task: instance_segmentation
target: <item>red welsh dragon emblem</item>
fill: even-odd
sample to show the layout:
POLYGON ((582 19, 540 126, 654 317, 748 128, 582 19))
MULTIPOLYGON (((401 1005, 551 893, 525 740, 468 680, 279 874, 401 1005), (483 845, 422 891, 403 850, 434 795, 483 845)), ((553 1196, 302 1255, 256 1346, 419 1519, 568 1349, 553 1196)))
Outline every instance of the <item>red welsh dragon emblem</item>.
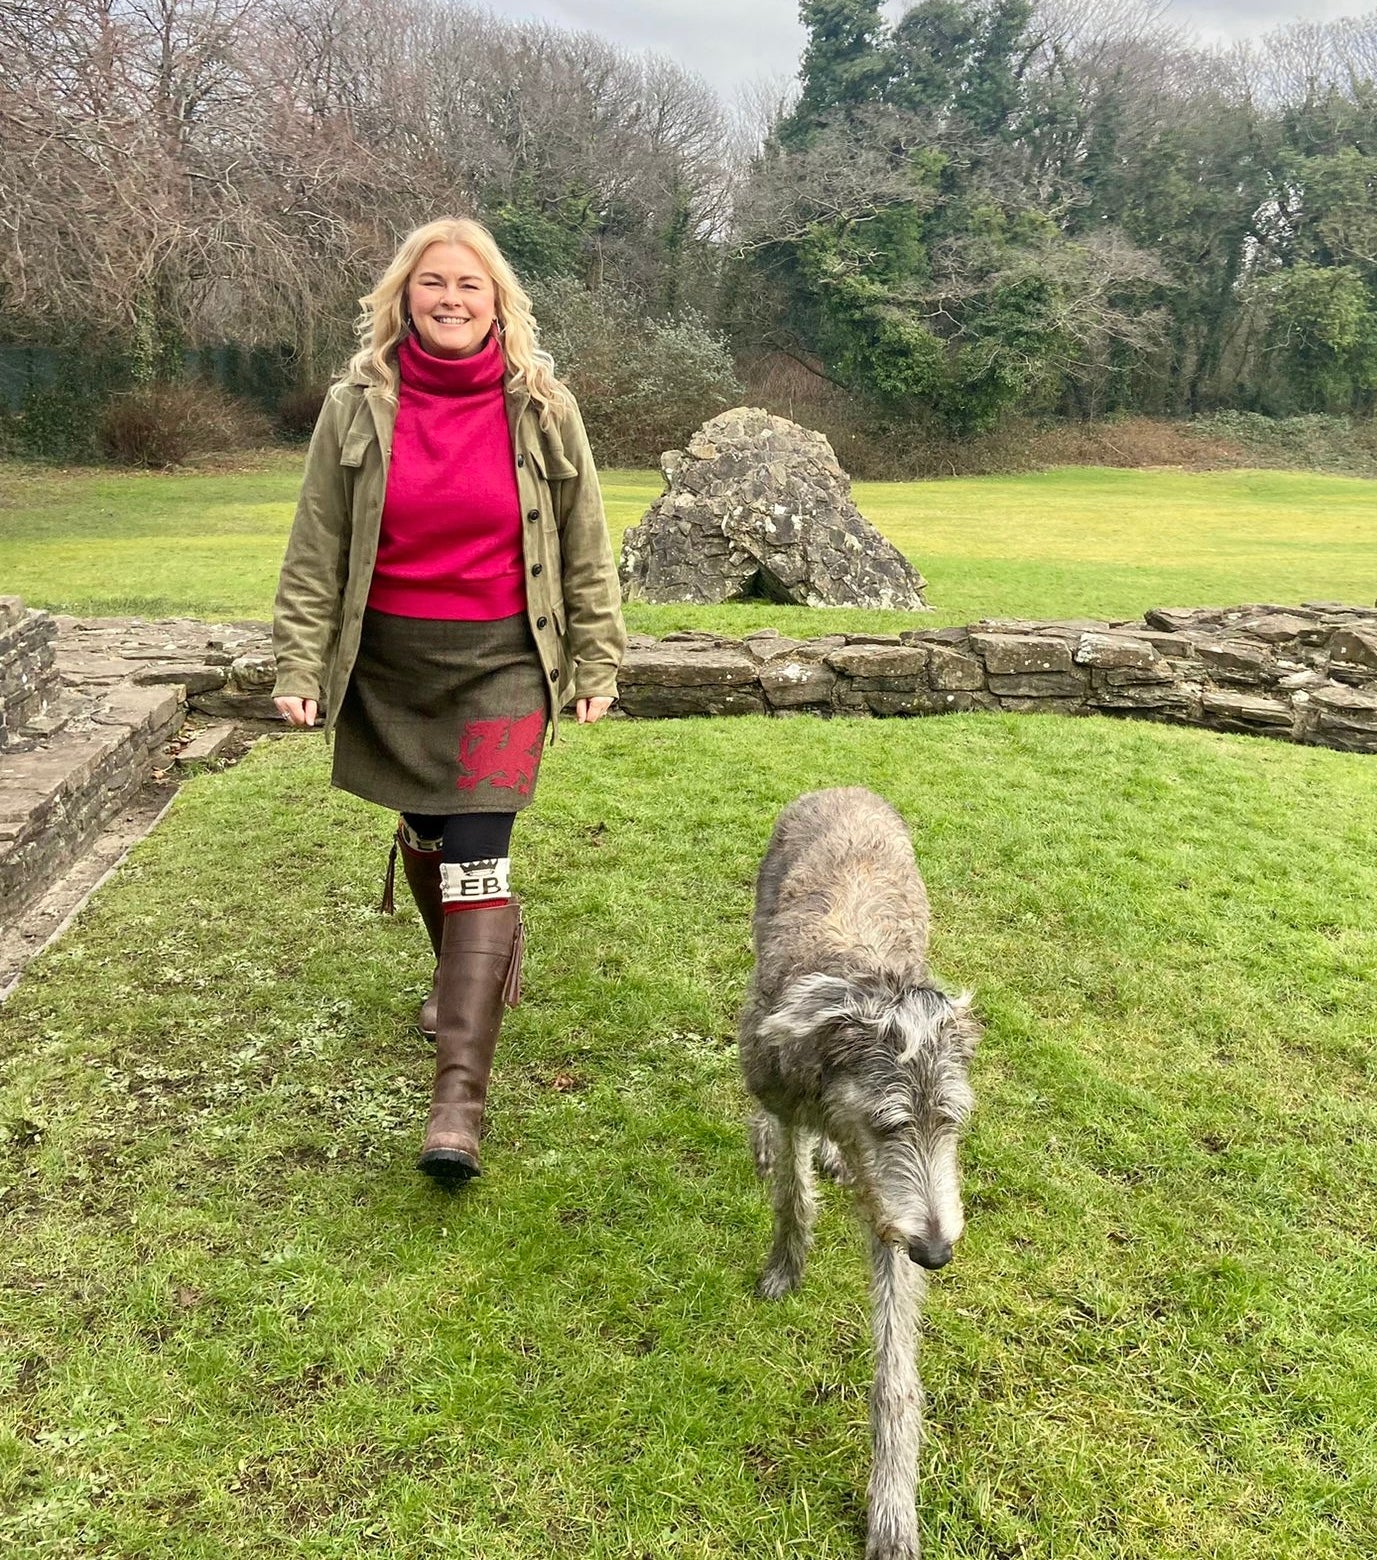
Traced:
POLYGON ((513 789, 521 796, 530 794, 539 762, 545 726, 545 711, 537 710, 520 719, 473 720, 465 724, 457 755, 461 773, 456 783, 459 789, 472 790, 486 782, 494 788, 513 789))

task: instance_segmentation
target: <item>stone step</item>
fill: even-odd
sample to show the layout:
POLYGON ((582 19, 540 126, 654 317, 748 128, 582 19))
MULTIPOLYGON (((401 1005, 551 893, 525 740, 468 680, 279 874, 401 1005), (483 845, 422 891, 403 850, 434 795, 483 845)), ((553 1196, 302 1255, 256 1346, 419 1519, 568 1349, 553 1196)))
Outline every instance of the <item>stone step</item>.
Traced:
POLYGON ((231 747, 238 732, 238 727, 232 722, 218 722, 196 733, 176 754, 175 763, 178 770, 190 772, 205 766, 224 756, 231 747))
POLYGON ((19 727, 19 736, 10 743, 9 752, 26 751, 54 737, 64 729, 89 726, 100 705, 100 701, 82 692, 64 689, 51 699, 41 713, 32 717, 19 727))
POLYGON ((79 723, 69 723, 27 751, 0 753, 0 926, 7 926, 82 852, 157 769, 165 766, 164 746, 181 725, 182 711, 178 688, 124 686, 100 696, 79 723))

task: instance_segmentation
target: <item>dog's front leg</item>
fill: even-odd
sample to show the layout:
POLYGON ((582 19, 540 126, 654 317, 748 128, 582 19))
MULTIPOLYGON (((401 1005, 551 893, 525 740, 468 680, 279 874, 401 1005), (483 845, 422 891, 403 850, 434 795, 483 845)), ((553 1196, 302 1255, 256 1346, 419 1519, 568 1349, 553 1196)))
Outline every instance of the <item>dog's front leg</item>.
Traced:
POLYGON ((771 1115, 762 1110, 757 1112, 751 1117, 749 1125, 749 1141, 757 1177, 763 1180, 769 1177, 774 1166, 778 1125, 771 1115))
POLYGON ((816 1151, 817 1164, 820 1174, 839 1185, 848 1186, 853 1184, 854 1178, 847 1162, 838 1146, 831 1138, 824 1136, 819 1139, 816 1151))
POLYGON ((868 1499, 868 1532, 866 1560, 914 1560, 920 1551, 916 1506, 917 1458, 921 1434, 922 1391, 916 1364, 916 1314, 920 1283, 908 1255, 882 1242, 872 1233, 870 1237, 872 1267, 871 1300, 876 1372, 869 1402, 873 1460, 868 1499))
POLYGON ((803 1276, 815 1212, 815 1201, 812 1160, 814 1135, 792 1124, 770 1116, 774 1146, 772 1161, 774 1217, 774 1234, 772 1247, 756 1290, 763 1298, 777 1299, 797 1288, 803 1276))

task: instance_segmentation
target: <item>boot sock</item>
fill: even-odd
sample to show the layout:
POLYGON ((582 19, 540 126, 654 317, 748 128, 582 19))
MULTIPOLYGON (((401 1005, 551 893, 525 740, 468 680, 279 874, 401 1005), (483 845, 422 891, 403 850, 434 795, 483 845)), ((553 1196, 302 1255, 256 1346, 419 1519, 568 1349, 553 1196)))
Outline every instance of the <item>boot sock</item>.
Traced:
POLYGON ((510 890, 510 857, 503 856, 460 862, 444 861, 440 867, 440 885, 444 917, 474 908, 499 908, 513 902, 510 890))
POLYGON ((443 821, 443 846, 442 895, 446 913, 476 905, 497 907, 510 901, 509 877, 511 840, 515 819, 513 813, 471 813, 451 815, 443 821))

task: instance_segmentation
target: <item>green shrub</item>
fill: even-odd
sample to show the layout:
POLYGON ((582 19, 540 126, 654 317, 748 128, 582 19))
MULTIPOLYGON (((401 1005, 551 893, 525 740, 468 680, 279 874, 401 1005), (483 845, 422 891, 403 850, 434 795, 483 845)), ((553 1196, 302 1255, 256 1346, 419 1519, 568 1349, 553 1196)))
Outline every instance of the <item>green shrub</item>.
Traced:
POLYGON ((1263 467, 1377 477, 1377 420, 1321 415, 1275 418, 1252 412, 1222 411, 1188 421, 1125 415, 1087 422, 1012 416, 983 434, 957 437, 935 417, 904 417, 830 382, 798 361, 777 353, 746 364, 744 400, 825 434, 844 469, 856 480, 907 481, 930 477, 1014 474, 1064 466, 1165 467, 1205 470, 1263 467))
POLYGON ((87 461, 97 458, 96 432, 100 407, 98 395, 92 390, 66 380, 52 385, 39 386, 28 393, 18 414, 10 419, 4 442, 17 454, 31 459, 87 461))
POLYGON ((1371 419, 1356 419, 1340 415, 1311 414, 1277 419, 1254 412, 1223 410, 1195 419, 1190 425, 1192 433, 1201 438, 1229 440, 1240 446, 1249 465, 1316 470, 1355 475, 1377 476, 1377 422, 1371 419))
POLYGON ((577 396, 594 451, 603 465, 634 466, 656 465, 663 450, 681 446, 702 422, 739 400, 741 391, 725 341, 710 330, 703 319, 692 311, 667 319, 645 319, 631 298, 608 289, 594 293, 569 278, 555 278, 535 285, 533 295, 543 346, 553 353, 559 373, 577 396))
POLYGON ((142 385, 111 398, 99 417, 98 432, 101 451, 108 459, 119 464, 161 468, 179 463, 194 455, 241 449, 270 442, 270 420, 262 413, 215 388, 202 383, 142 385))

